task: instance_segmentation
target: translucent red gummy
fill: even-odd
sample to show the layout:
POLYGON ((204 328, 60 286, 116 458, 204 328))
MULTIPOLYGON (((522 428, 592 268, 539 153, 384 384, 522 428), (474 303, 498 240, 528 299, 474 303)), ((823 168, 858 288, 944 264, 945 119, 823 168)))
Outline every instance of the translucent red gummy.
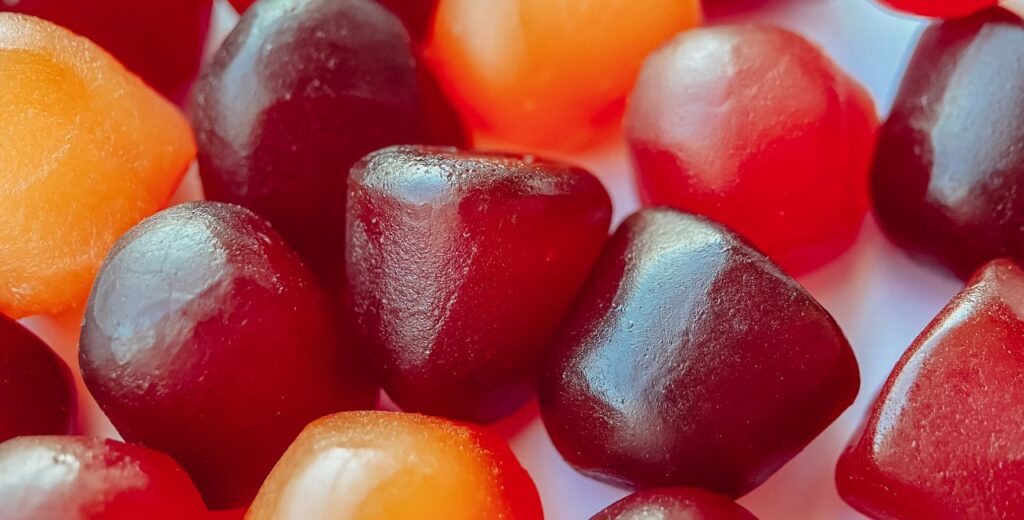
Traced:
POLYGON ((354 167, 350 178, 347 265, 356 324, 375 361, 385 390, 403 409, 475 421, 492 421, 510 413, 533 394, 540 358, 607 237, 612 204, 598 179, 582 169, 547 161, 425 147, 395 147, 376 152, 354 167))
MULTIPOLYGON (((419 39, 423 38, 428 30, 430 21, 436 8, 437 0, 377 0, 398 16, 406 25, 412 35, 419 39)), ((245 12, 256 0, 229 0, 239 13, 245 12)))
POLYGON ((878 0, 883 4, 900 11, 923 16, 941 18, 956 18, 963 17, 990 7, 994 7, 999 4, 1001 0, 878 0))
POLYGON ((965 279, 988 260, 1006 256, 1024 262, 1024 133, 1024 43, 1024 21, 1003 9, 991 9, 969 18, 939 23, 928 28, 919 40, 901 84, 890 115, 881 130, 872 177, 872 192, 876 215, 883 230, 896 243, 918 257, 939 264, 965 279))
POLYGON ((849 345, 835 321, 800 285, 734 233, 705 219, 666 209, 646 209, 628 218, 611 238, 552 347, 541 381, 540 404, 544 421, 555 447, 570 464, 589 476, 633 487, 696 486, 732 496, 742 495, 760 484, 802 449, 852 403, 859 386, 858 366, 849 345))
POLYGON ((726 497, 696 488, 664 488, 637 492, 613 504, 592 517, 591 520, 756 520, 755 516, 738 504, 726 497))
POLYGON ((169 99, 180 104, 186 99, 189 89, 199 70, 207 35, 213 0, 142 1, 136 0, 17 0, 0 2, 0 11, 12 11, 44 18, 86 37, 102 47, 169 99))
POLYGON ((71 519, 106 520, 133 520, 142 518, 160 520, 200 519, 206 514, 202 499, 183 469, 167 455, 148 449, 115 441, 77 437, 23 437, 0 444, 0 501, 3 509, 2 517, 6 520, 71 519))
POLYGON ((647 206, 665 205, 705 215, 729 226, 746 237, 791 274, 798 274, 822 265, 846 249, 855 240, 867 208, 867 177, 877 122, 872 99, 857 82, 842 72, 821 50, 797 34, 774 27, 747 25, 686 30, 647 59, 631 96, 625 122, 626 134, 634 160, 640 197, 647 206))
POLYGON ((241 207, 203 201, 172 207, 144 221, 121 238, 109 254, 97 278, 84 316, 79 359, 87 387, 124 438, 169 453, 188 470, 210 507, 220 509, 248 504, 280 455, 308 422, 331 412, 375 406, 377 393, 356 358, 354 345, 340 335, 337 320, 318 282, 269 224, 241 207))
POLYGON ((996 260, 981 269, 962 292, 948 304, 902 356, 870 410, 865 424, 837 465, 837 483, 841 496, 856 509, 876 518, 927 519, 999 519, 1024 517, 1024 398, 1024 271, 1008 260, 996 260))
POLYGON ((22 435, 64 434, 70 431, 74 417, 75 403, 75 393, 71 373, 65 362, 41 340, 17 322, 0 314, 0 442, 22 435))
POLYGON ((426 70, 418 64, 409 36, 399 19, 372 0, 298 0, 255 4, 244 15, 196 86, 192 116, 199 149, 198 160, 205 193, 209 199, 242 204, 268 219, 316 271, 334 283, 343 275, 343 258, 346 178, 350 167, 365 154, 388 145, 424 143, 459 144, 466 138, 458 121, 426 70))

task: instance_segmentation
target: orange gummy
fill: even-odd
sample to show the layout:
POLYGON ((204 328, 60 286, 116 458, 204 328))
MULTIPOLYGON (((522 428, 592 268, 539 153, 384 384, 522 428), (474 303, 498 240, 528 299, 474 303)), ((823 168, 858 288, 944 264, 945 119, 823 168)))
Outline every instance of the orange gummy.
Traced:
POLYGON ((376 520, 435 517, 450 520, 530 520, 543 518, 539 496, 534 484, 504 441, 483 428, 428 416, 395 412, 363 411, 334 414, 313 422, 302 432, 280 460, 264 484, 246 516, 247 520, 280 519, 313 520, 335 518, 350 520, 376 520))
POLYGON ((0 13, 0 143, 0 219, 0 311, 13 317, 56 312, 83 302, 104 255, 117 237, 140 220, 161 208, 169 199, 196 153, 188 123, 179 111, 95 44, 49 22, 23 15, 0 13))
POLYGON ((551 148, 573 148, 584 145, 617 126, 624 107, 624 98, 634 83, 644 57, 681 30, 696 26, 702 17, 698 0, 593 0, 585 2, 554 2, 550 0, 440 0, 428 52, 441 81, 469 122, 479 129, 497 138, 532 147, 551 148))

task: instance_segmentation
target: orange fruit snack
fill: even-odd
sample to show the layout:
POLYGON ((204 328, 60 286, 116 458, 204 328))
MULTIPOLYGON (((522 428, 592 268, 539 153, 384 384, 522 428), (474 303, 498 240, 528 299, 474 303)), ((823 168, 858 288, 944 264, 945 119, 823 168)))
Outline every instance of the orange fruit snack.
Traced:
POLYGON ((348 520, 377 520, 436 517, 448 520, 530 520, 543 518, 539 496, 534 484, 504 441, 492 433, 480 427, 417 414, 375 411, 336 413, 313 422, 300 434, 269 475, 247 514, 246 520, 311 520, 341 518, 348 520))
POLYGON ((0 143, 0 216, 5 224, 0 227, 0 311, 13 317, 59 311, 83 302, 94 276, 109 247, 121 233, 165 204, 195 155, 193 137, 184 116, 175 108, 93 43, 51 23, 28 16, 0 12, 0 143))
POLYGON ((644 57, 680 31, 697 25, 702 17, 698 0, 594 0, 585 2, 540 0, 440 0, 427 53, 441 81, 465 117, 474 127, 496 138, 531 147, 546 148, 579 148, 617 127, 623 110, 625 96, 632 87, 644 57))

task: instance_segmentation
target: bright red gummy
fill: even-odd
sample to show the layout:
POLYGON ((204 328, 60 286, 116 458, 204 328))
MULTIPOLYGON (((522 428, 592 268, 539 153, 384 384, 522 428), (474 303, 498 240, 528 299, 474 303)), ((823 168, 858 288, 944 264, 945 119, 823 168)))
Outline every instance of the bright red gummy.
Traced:
POLYGON ((548 161, 500 155, 483 155, 443 148, 395 147, 376 152, 354 167, 350 178, 347 265, 355 319, 390 397, 404 409, 481 422, 496 420, 513 411, 532 395, 540 358, 607 237, 611 208, 607 193, 597 179, 584 170, 548 161))
POLYGON ((65 434, 70 431, 74 417, 75 393, 70 371, 65 362, 41 340, 14 320, 0 314, 0 442, 23 435, 65 434))
POLYGON ((726 497, 696 488, 664 488, 637 492, 613 504, 592 517, 591 520, 757 520, 755 516, 738 504, 726 497))
POLYGON ((133 520, 143 518, 156 520, 202 519, 206 513, 201 497, 183 469, 165 454, 141 447, 110 440, 75 437, 23 437, 0 444, 0 492, 1 516, 6 520, 64 519, 71 520, 133 520))
POLYGON ((333 282, 342 277, 346 179, 351 166, 369 152, 389 145, 423 143, 457 144, 465 140, 462 128, 426 70, 418 65, 407 32, 398 18, 371 0, 298 0, 291 2, 261 2, 248 9, 196 86, 193 115, 199 150, 198 160, 205 193, 209 199, 242 204, 268 219, 316 271, 333 282))
POLYGON ((188 470, 210 507, 220 509, 247 505, 280 455, 308 421, 339 410, 374 407, 377 393, 355 360, 354 345, 340 336, 336 319, 316 279, 268 223, 241 207, 202 201, 173 207, 145 220, 122 237, 109 254, 97 278, 85 314, 81 339, 80 362, 86 385, 124 438, 169 453, 188 470))
POLYGON ((789 272, 796 275, 821 265, 845 250, 855 239, 867 208, 867 176, 877 121, 872 100, 859 84, 842 72, 822 51, 802 37, 783 29, 755 25, 693 29, 682 34, 647 59, 631 96, 624 128, 633 154, 641 200, 648 205, 666 205, 705 215, 728 225, 746 237, 789 272))
POLYGON ((0 11, 12 11, 44 18, 86 37, 102 47, 169 99, 179 104, 183 102, 199 70, 211 16, 212 0, 141 1, 137 0, 17 0, 0 2, 0 11))
POLYGON ((1024 262, 1024 133, 1024 23, 1018 16, 1003 9, 992 9, 968 18, 933 24, 920 38, 901 84, 890 115, 881 130, 872 176, 872 195, 878 221, 888 237, 916 257, 940 264, 965 280, 987 261, 1005 256, 1024 262))
POLYGON ((1024 517, 1024 398, 1024 271, 1008 260, 995 260, 981 269, 962 292, 949 303, 915 341, 899 361, 868 414, 865 426, 838 463, 837 483, 841 496, 857 509, 876 518, 929 519, 999 519, 1024 517))
POLYGON ((981 10, 998 5, 1001 0, 878 0, 883 4, 897 10, 916 15, 939 18, 956 18, 966 16, 981 10))
POLYGON ((853 402, 859 386, 857 363, 846 339, 832 317, 800 285, 734 233, 703 218, 666 209, 646 209, 628 218, 611 238, 553 345, 541 380, 540 403, 544 421, 553 442, 566 461, 587 475, 632 487, 694 486, 733 496, 742 495, 760 484, 803 448, 853 402))

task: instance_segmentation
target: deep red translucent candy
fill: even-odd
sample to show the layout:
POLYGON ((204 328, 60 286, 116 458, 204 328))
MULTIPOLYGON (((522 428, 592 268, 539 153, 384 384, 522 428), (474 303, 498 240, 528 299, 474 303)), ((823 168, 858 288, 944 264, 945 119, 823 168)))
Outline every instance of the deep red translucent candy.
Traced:
POLYGON ((123 236, 110 252, 96 280, 84 317, 79 360, 87 387, 124 438, 169 453, 188 470, 210 507, 219 509, 248 504, 278 458, 306 423, 330 412, 375 406, 376 392, 355 360, 354 346, 339 335, 336 320, 317 281, 268 223, 241 207, 205 202, 176 206, 147 219, 123 236))
POLYGON ((866 424, 839 461, 836 481, 841 495, 850 505, 875 518, 926 519, 1003 519, 1024 517, 1024 322, 1024 271, 1008 260, 995 260, 980 270, 961 293, 952 300, 912 344, 891 373, 867 417, 866 424))
POLYGON ((687 30, 647 59, 630 100, 624 127, 634 160, 640 197, 646 205, 666 205, 708 216, 740 232, 793 275, 820 266, 846 249, 858 234, 867 206, 867 176, 877 121, 872 101, 867 92, 805 38, 780 28, 753 25, 687 30))
POLYGON ((637 492, 613 504, 592 517, 591 520, 757 520, 755 516, 729 498, 696 488, 664 488, 637 492))
POLYGON ((80 437, 20 437, 0 444, 0 516, 6 520, 66 519, 71 520, 134 520, 143 518, 155 520, 203 519, 207 511, 198 492, 183 469, 167 455, 156 451, 115 441, 80 437))
POLYGON ((570 464, 592 477, 634 487, 695 486, 736 497, 759 485, 812 440, 852 402, 860 385, 856 360, 845 337, 831 316, 797 283, 738 236, 706 219, 666 209, 646 209, 628 218, 610 240, 554 343, 541 380, 540 403, 544 421, 555 447, 570 464))
POLYGON ((64 434, 70 431, 74 417, 75 393, 71 373, 64 361, 41 340, 14 320, 0 314, 0 442, 20 435, 64 434))
POLYGON ((458 144, 464 140, 463 130, 433 80, 415 58, 408 33, 398 18, 372 0, 271 0, 254 4, 244 15, 196 86, 192 117, 197 136, 200 171, 207 198, 244 205, 269 219, 315 270, 334 282, 342 275, 346 180, 350 167, 365 154, 388 145, 420 143, 458 144))
POLYGON ((10 11, 32 15, 52 21, 97 43, 166 97, 179 104, 183 102, 199 70, 208 31, 213 0, 142 1, 136 0, 0 0, 0 11, 10 11))
POLYGON ((878 0, 883 4, 897 10, 916 15, 940 18, 954 18, 966 16, 989 7, 994 7, 999 4, 1001 0, 878 0))
POLYGON ((991 258, 1007 257, 1024 262, 1024 145, 1024 36, 1024 21, 1003 9, 992 9, 965 19, 938 23, 925 30, 911 59, 889 117, 882 127, 872 177, 872 194, 878 220, 889 237, 913 255, 940 264, 965 279, 991 258))
POLYGON ((430 147, 393 147, 372 154, 353 168, 350 180, 347 267, 356 323, 377 365, 386 392, 404 409, 482 422, 498 419, 514 410, 533 394, 537 370, 543 353, 607 237, 611 212, 610 199, 599 181, 585 170, 549 161, 501 155, 484 155, 430 147))
MULTIPOLYGON (((403 21, 410 32, 417 39, 422 39, 426 34, 438 0, 376 0, 393 12, 403 21)), ((229 0, 238 12, 244 12, 256 0, 229 0)))

